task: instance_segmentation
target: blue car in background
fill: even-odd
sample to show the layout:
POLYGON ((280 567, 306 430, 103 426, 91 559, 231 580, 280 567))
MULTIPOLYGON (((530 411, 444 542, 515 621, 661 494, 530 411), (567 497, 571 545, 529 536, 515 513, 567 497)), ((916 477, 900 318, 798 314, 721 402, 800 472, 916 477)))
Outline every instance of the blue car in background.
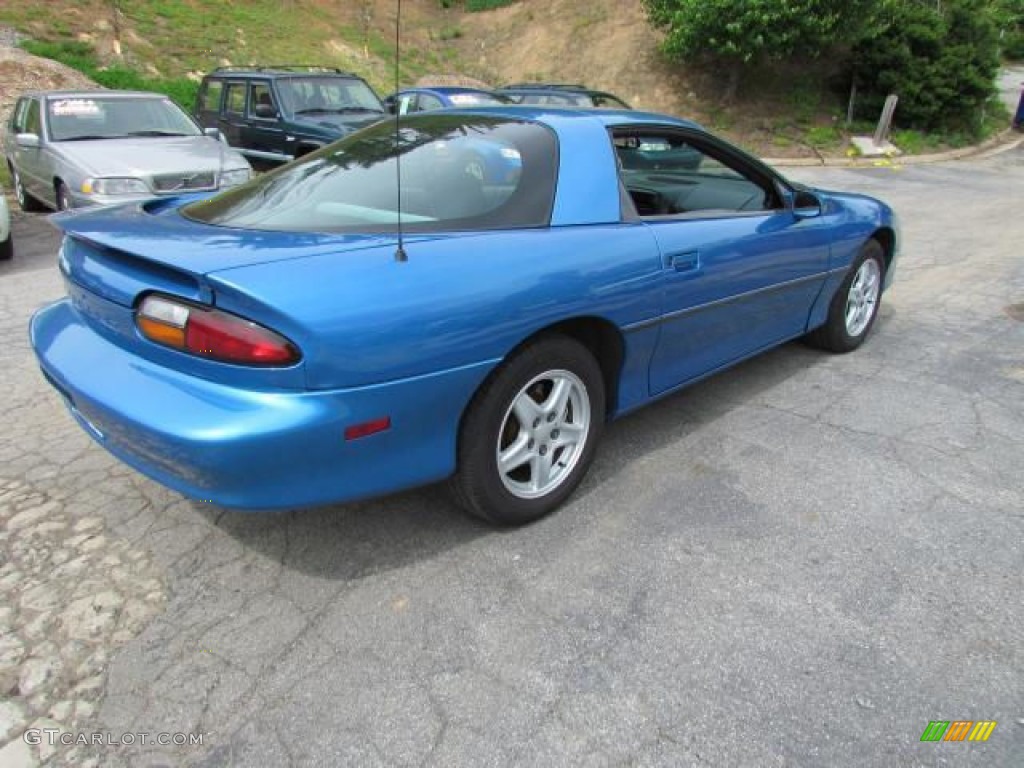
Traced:
MULTIPOLYGON (((414 88, 402 90, 390 95, 383 100, 386 109, 393 114, 405 115, 420 112, 454 108, 470 108, 502 105, 512 103, 507 98, 482 89, 457 86, 440 86, 431 88, 414 88)), ((506 183, 514 180, 520 171, 519 159, 515 148, 497 148, 489 142, 477 142, 468 137, 459 144, 459 157, 451 159, 451 152, 442 141, 434 149, 439 162, 457 162, 461 169, 485 183, 506 183)))
POLYGON ((687 121, 647 113, 500 107, 427 112, 375 125, 209 200, 195 194, 56 218, 65 235, 58 258, 68 295, 32 317, 31 340, 43 372, 85 431, 117 457, 167 486, 205 502, 246 509, 301 507, 369 497, 450 478, 457 501, 472 513, 501 526, 531 522, 557 508, 582 481, 607 422, 776 345, 804 335, 824 349, 847 353, 863 343, 873 326, 883 291, 893 278, 899 242, 893 210, 875 198, 806 188, 687 121), (459 164, 482 147, 519 168, 503 182, 486 183, 459 164), (684 150, 701 156, 697 164, 653 169, 621 157, 684 150))
POLYGON ((404 115, 424 111, 430 111, 446 108, 471 108, 481 106, 496 106, 512 103, 511 99, 500 94, 481 89, 457 86, 440 86, 428 88, 413 88, 401 90, 386 97, 383 101, 388 112, 404 115))

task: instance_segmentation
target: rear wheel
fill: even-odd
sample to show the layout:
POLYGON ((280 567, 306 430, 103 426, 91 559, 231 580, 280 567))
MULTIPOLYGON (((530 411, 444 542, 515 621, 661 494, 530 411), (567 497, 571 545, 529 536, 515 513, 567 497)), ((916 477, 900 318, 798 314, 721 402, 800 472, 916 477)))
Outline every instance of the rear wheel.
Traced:
POLYGON ((847 276, 833 298, 826 323, 808 335, 808 340, 814 345, 839 353, 852 351, 861 345, 870 331, 877 316, 880 302, 885 267, 884 250, 877 240, 872 239, 865 244, 847 276))
POLYGON ((578 486, 590 465, 603 428, 605 413, 605 397, 602 373, 592 354, 577 341, 559 335, 536 341, 508 360, 475 396, 462 425, 458 452, 459 470, 452 484, 460 504, 472 514, 499 525, 520 525, 542 518, 561 504, 578 486))
POLYGON ((13 257, 13 237, 9 232, 7 239, 3 241, 0 241, 0 261, 9 260, 13 257))
POLYGON ((28 193, 24 187, 20 174, 14 166, 9 166, 11 172, 15 195, 20 208, 24 211, 29 212, 34 212, 44 210, 44 208, 39 201, 28 193))

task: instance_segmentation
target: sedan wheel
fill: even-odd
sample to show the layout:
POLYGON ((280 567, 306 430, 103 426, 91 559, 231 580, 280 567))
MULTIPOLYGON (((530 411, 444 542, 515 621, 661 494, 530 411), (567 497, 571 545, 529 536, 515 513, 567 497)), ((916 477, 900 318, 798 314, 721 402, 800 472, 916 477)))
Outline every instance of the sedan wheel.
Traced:
POLYGON ((67 187, 62 181, 58 181, 56 185, 55 194, 56 206, 58 211, 63 211, 71 209, 71 198, 67 187))
POLYGON ((25 190, 22 180, 19 173, 14 167, 10 168, 12 176, 15 196, 21 210, 31 212, 43 210, 43 206, 25 190))
POLYGON ((500 525, 514 525, 528 523, 550 513, 572 493, 587 471, 603 427, 605 409, 603 375, 591 352, 573 339, 554 335, 534 343, 507 361, 477 393, 464 419, 459 442, 459 470, 452 483, 459 501, 470 513, 500 525))
POLYGON ((808 335, 808 340, 819 347, 841 353, 852 351, 861 345, 868 334, 877 316, 880 302, 884 272, 884 251, 878 241, 872 239, 866 243, 847 276, 835 294, 825 324, 808 335))

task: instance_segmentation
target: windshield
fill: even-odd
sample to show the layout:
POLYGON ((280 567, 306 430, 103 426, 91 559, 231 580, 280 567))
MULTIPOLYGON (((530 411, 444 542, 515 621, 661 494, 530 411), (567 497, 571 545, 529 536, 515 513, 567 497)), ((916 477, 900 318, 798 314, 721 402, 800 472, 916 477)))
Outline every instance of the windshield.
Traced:
POLYGON ((464 92, 450 94, 448 97, 453 106, 499 106, 509 103, 508 99, 503 98, 483 92, 464 92))
POLYGON ((398 227, 397 158, 401 156, 401 216, 404 230, 412 232, 542 227, 549 223, 557 169, 557 143, 552 131, 540 125, 504 118, 444 114, 434 111, 401 120, 398 138, 392 121, 377 124, 215 198, 184 207, 186 217, 215 225, 257 230, 333 232, 394 232, 398 227))
POLYGON ((110 139, 130 137, 193 136, 201 134, 198 127, 177 105, 165 98, 113 98, 90 94, 86 97, 52 99, 48 101, 48 128, 51 141, 67 141, 97 139, 110 139))
POLYGON ((319 77, 300 77, 279 79, 277 84, 278 90, 284 110, 293 114, 364 112, 384 112, 383 106, 377 97, 365 82, 354 78, 317 76, 319 77))

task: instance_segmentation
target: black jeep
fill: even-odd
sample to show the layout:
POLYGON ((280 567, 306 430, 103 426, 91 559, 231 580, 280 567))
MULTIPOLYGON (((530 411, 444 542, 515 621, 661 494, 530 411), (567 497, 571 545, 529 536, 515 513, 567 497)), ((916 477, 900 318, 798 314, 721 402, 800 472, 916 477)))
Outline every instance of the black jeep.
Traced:
POLYGON ((274 165, 290 161, 384 117, 385 110, 379 98, 367 82, 357 75, 332 68, 302 65, 276 65, 272 66, 218 68, 205 76, 198 92, 194 116, 204 128, 217 128, 229 145, 243 153, 255 165, 274 165))

